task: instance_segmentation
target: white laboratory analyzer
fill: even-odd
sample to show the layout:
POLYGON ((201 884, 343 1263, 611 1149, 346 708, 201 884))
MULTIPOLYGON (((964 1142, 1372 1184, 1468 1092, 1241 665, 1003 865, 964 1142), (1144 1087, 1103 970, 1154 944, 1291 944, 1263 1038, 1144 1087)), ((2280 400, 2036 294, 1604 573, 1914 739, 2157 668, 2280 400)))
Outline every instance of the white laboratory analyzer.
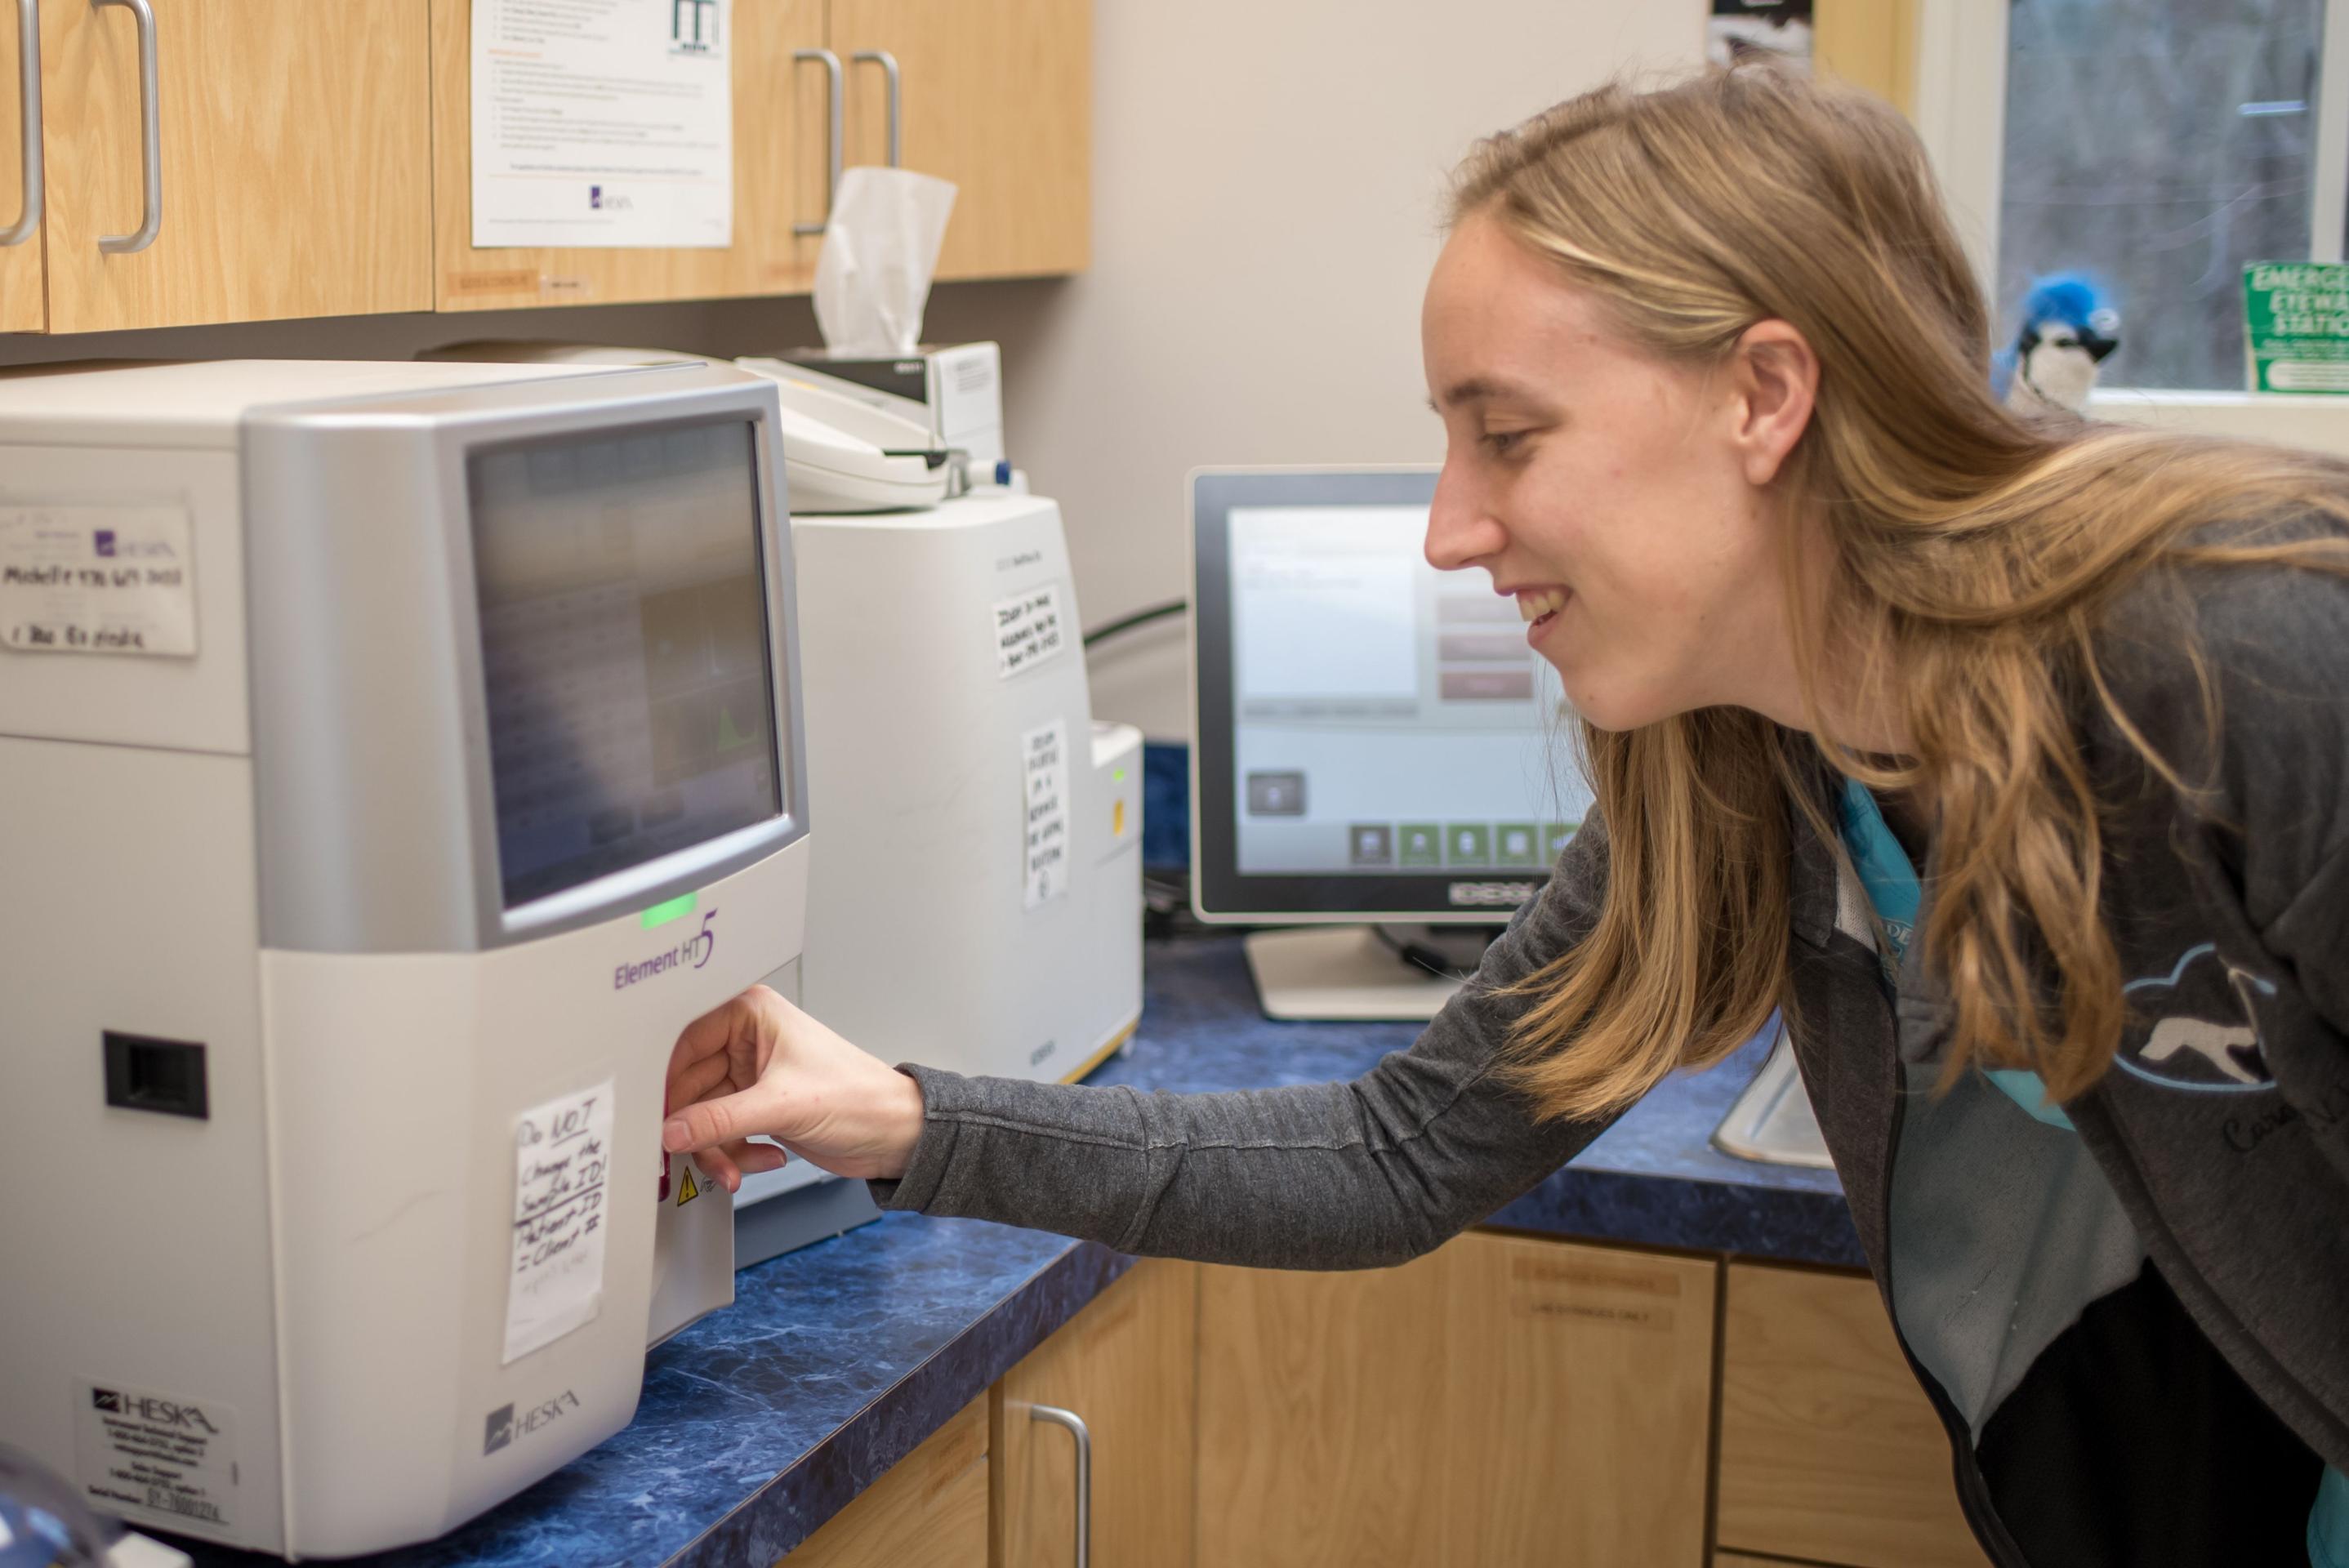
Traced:
POLYGON ((0 938, 15 977, 0 1016, 0 1178, 14 1195, 0 1227, 0 1437, 70 1479, 91 1507, 142 1526, 295 1556, 343 1556, 434 1537, 564 1465, 631 1419, 649 1344, 732 1298, 732 1213, 722 1191, 659 1150, 666 1065, 681 1026, 800 955, 811 842, 775 388, 725 367, 231 362, 50 368, 0 374, 0 938))
MULTIPOLYGON (((985 485, 926 511, 793 518, 812 805, 826 824, 811 868, 809 934, 801 975, 805 1007, 850 1040, 889 1061, 914 1061, 970 1074, 1053 1080, 1082 1077, 1131 1037, 1142 1008, 1142 736, 1133 726, 1095 723, 1061 511, 1052 500, 985 485)), ((809 1177, 795 1163, 744 1181, 750 1203, 809 1177)))
MULTIPOLYGON (((771 380, 782 401, 791 472, 809 799, 824 829, 811 859, 808 939, 794 998, 843 1037, 889 1061, 915 1061, 967 1073, 1059 1081, 1083 1076, 1130 1038, 1142 1011, 1142 735, 1134 727, 1094 721, 1074 581, 1057 502, 984 481, 949 498, 908 489, 924 473, 947 469, 930 428, 851 397, 781 356, 748 356, 734 363, 771 380)), ((746 1179, 738 1196, 737 1258, 747 1264, 875 1216, 867 1190, 799 1161, 746 1179)), ((435 350, 435 356, 574 365, 691 361, 674 350, 487 341, 435 350)))

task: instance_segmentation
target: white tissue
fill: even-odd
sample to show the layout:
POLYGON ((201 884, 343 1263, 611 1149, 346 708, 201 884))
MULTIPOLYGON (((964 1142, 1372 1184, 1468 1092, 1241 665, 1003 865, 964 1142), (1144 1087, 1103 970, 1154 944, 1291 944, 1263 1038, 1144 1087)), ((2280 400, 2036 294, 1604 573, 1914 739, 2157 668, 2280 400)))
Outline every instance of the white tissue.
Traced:
POLYGON ((844 170, 827 224, 813 281, 813 304, 819 329, 830 351, 853 357, 911 355, 919 345, 926 302, 957 190, 952 182, 906 170, 860 166, 844 170))

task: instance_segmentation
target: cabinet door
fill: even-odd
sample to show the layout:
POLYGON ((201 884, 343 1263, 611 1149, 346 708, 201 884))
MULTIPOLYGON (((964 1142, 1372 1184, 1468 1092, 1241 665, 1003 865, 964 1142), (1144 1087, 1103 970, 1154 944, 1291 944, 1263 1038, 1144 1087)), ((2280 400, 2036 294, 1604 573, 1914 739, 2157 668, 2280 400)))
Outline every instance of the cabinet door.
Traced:
POLYGON ((967 1407, 785 1558, 778 1568, 895 1568, 916 1563, 939 1568, 986 1568, 988 1558, 988 1458, 986 1400, 967 1407))
POLYGON ((831 0, 831 45, 848 67, 845 162, 875 165, 886 161, 886 95, 881 68, 852 60, 859 51, 886 51, 902 71, 902 143, 904 166, 955 181, 959 191, 940 258, 939 277, 957 280, 1081 271, 1089 260, 1090 231, 1092 0, 831 0))
POLYGON ((1505 1565, 1700 1564, 1703 1562, 1718 1265, 1707 1260, 1474 1233, 1451 1262, 1445 1451, 1451 1562, 1461 1568, 1505 1565))
POLYGON ((474 248, 472 235, 471 57, 472 15, 471 0, 431 0, 434 291, 438 310, 464 311, 541 304, 657 301, 803 292, 810 284, 819 240, 793 236, 795 222, 819 222, 823 215, 824 72, 819 64, 794 62, 795 52, 824 45, 823 0, 734 0, 730 62, 734 125, 732 243, 726 248, 474 248))
POLYGON ((1141 1263, 1000 1380, 994 1392, 995 1563, 1005 1568, 1056 1568, 1075 1563, 1077 1495, 1074 1435, 1032 1417, 1037 1405, 1072 1412, 1086 1424, 1091 1448, 1091 1562, 1123 1568, 1192 1568, 1195 1308, 1198 1269, 1189 1264, 1154 1259, 1141 1263))
MULTIPOLYGON (((16 225, 24 212, 22 176, 24 141, 21 132, 27 72, 20 48, 17 5, 12 3, 0 10, 0 231, 16 225)), ((36 224, 22 242, 0 247, 0 332, 39 331, 47 325, 42 232, 36 224)))
POLYGON ((1986 1561, 1956 1505, 1947 1435, 1900 1353, 1876 1284, 1867 1277, 1734 1264, 1727 1271, 1716 1538, 1723 1548, 1878 1568, 1985 1568, 1986 1561))
POLYGON ((1201 1294, 1199 1562, 1237 1565, 1456 1565, 1460 1568, 1702 1563, 1716 1265, 1705 1261, 1473 1233, 1402 1268, 1339 1275, 1207 1269, 1201 1294))
POLYGON ((1203 1269, 1199 1312, 1198 1562, 1231 1568, 1416 1568, 1444 1563, 1447 1299, 1454 1244, 1398 1268, 1330 1274, 1216 1267, 1203 1269))
POLYGON ((47 326, 72 332, 429 308, 430 182, 425 14, 415 0, 153 0, 161 216, 153 243, 133 253, 102 253, 98 240, 139 232, 146 206, 140 31, 129 6, 53 2, 41 6, 47 183, 47 326))

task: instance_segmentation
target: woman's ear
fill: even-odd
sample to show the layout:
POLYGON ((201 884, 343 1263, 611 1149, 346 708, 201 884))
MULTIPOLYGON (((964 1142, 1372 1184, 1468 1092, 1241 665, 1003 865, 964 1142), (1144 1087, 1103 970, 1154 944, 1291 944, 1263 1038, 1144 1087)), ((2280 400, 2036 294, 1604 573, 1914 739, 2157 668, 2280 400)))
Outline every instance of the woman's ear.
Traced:
POLYGON ((1807 426, 1815 407, 1818 377, 1818 359, 1798 328, 1774 317, 1756 323, 1742 335, 1732 354, 1733 440, 1739 448, 1746 480, 1758 488, 1772 484, 1807 426))

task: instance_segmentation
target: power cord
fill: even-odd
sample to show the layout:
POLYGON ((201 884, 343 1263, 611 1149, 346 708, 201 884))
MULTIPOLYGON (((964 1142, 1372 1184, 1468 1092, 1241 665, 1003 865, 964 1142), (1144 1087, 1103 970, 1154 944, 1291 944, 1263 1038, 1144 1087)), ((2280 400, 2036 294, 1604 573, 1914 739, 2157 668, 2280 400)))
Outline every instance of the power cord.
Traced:
POLYGON ((1190 607, 1186 598, 1178 598, 1144 608, 1116 619, 1086 632, 1082 638, 1083 645, 1089 648, 1098 643, 1122 634, 1163 619, 1186 613, 1190 607))

